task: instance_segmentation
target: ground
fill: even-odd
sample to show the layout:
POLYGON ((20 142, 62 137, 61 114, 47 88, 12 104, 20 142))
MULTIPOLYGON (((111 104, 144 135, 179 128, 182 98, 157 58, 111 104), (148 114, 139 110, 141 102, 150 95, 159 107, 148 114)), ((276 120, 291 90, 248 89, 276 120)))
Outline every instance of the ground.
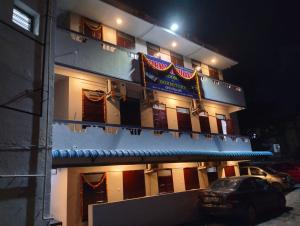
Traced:
MULTIPOLYGON (((295 187, 295 189, 291 191, 286 194, 286 202, 287 200, 286 206, 287 206, 285 211, 279 215, 278 214, 274 216, 270 215, 263 216, 263 218, 259 220, 257 226, 300 226, 300 185, 299 185, 295 187)), ((196 223, 188 225, 190 226, 245 226, 245 224, 236 222, 234 220, 230 220, 217 218, 216 219, 212 219, 208 220, 205 222, 201 219, 201 223, 196 223)))

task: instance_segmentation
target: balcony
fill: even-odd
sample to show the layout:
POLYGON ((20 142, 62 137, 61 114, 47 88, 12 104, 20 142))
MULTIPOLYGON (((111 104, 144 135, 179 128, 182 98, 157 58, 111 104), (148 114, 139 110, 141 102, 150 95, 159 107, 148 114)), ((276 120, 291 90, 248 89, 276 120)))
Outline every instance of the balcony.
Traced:
POLYGON ((220 80, 213 79, 207 76, 201 74, 200 78, 201 82, 201 86, 202 96, 204 99, 218 102, 232 105, 244 108, 246 105, 245 100, 244 93, 243 89, 239 87, 225 82, 220 80))
POLYGON ((216 160, 220 161, 225 160, 231 160, 246 159, 272 155, 268 152, 253 152, 248 137, 214 134, 207 134, 196 132, 184 132, 176 130, 160 130, 158 131, 153 128, 144 127, 136 128, 128 126, 117 125, 77 121, 61 120, 55 122, 53 126, 53 147, 52 154, 54 167, 86 165, 121 164, 128 164, 154 162, 182 162, 209 161, 216 160))
POLYGON ((126 51, 114 45, 90 38, 77 32, 70 31, 57 28, 55 36, 55 63, 59 65, 81 70, 92 73, 132 82, 140 83, 140 78, 139 63, 137 57, 137 55, 132 52, 126 51))
MULTIPOLYGON (((127 50, 114 45, 90 38, 76 32, 61 29, 57 28, 56 32, 55 55, 55 62, 56 64, 97 74, 123 80, 137 83, 141 83, 141 72, 139 62, 136 54, 127 50)), ((213 79, 207 76, 200 75, 201 80, 200 85, 201 85, 202 97, 207 100, 219 102, 244 108, 246 105, 243 91, 240 87, 218 80, 213 79)), ((190 71, 188 68, 184 70, 190 71)))

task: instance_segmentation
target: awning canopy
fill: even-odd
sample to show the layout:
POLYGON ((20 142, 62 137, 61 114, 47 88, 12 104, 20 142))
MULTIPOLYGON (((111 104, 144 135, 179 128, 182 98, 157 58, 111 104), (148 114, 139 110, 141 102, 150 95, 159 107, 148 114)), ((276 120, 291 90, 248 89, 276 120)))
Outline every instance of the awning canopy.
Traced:
POLYGON ((148 149, 139 150, 117 149, 113 150, 91 149, 79 149, 75 150, 65 149, 56 149, 52 150, 53 166, 56 167, 90 165, 99 165, 126 164, 157 162, 176 162, 199 161, 212 161, 235 160, 255 159, 256 158, 269 157, 273 155, 271 151, 199 151, 191 150, 193 151, 185 150, 146 150, 148 149))

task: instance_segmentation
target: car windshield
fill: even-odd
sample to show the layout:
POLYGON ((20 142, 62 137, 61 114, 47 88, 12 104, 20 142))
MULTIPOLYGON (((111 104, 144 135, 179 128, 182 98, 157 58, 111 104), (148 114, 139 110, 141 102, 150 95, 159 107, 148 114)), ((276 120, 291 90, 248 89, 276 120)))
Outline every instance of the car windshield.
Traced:
POLYGON ((230 178, 232 179, 227 179, 219 180, 215 181, 211 186, 211 189, 236 189, 240 182, 240 180, 238 179, 234 179, 230 178))

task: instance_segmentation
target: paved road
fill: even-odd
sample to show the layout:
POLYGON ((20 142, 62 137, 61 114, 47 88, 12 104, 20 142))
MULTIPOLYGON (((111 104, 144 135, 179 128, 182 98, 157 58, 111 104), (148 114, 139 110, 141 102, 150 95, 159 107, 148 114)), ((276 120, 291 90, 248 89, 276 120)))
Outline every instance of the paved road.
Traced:
MULTIPOLYGON (((294 190, 290 192, 286 195, 287 207, 285 211, 282 214, 273 216, 271 215, 267 215, 263 217, 257 225, 258 226, 300 226, 300 185, 298 185, 294 190)), ((211 220, 208 222, 201 222, 189 225, 187 226, 245 226, 245 224, 244 223, 236 222, 233 220, 229 220, 216 218, 216 219, 211 220)))
POLYGON ((287 205, 287 210, 279 216, 264 222, 263 222, 257 225, 260 226, 300 226, 300 186, 298 186, 295 190, 291 192, 286 195, 287 205))

